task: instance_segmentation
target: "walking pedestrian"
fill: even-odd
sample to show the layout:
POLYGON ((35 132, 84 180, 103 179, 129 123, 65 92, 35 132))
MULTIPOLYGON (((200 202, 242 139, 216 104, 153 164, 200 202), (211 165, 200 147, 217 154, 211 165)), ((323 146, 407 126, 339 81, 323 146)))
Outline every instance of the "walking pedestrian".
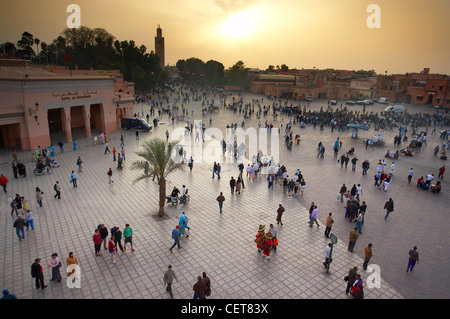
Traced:
POLYGON ((123 146, 121 149, 122 162, 123 161, 125 161, 125 151, 123 146))
POLYGON ((396 167, 395 162, 392 162, 390 172, 391 175, 394 175, 395 171, 395 165, 396 167))
POLYGON ((34 221, 33 214, 30 209, 27 209, 26 212, 24 220, 25 219, 26 230, 28 231, 30 226, 32 231, 34 230, 34 221))
POLYGON ((82 172, 82 165, 83 161, 82 161, 80 156, 78 156, 78 158, 76 162, 76 164, 78 167, 78 172, 82 172))
POLYGON ((114 241, 114 237, 112 235, 108 243, 108 249, 111 257, 112 263, 114 263, 115 265, 116 261, 114 259, 115 254, 117 253, 117 249, 114 241))
POLYGON ((180 235, 181 235, 179 231, 179 226, 178 224, 172 232, 172 239, 174 239, 174 243, 169 249, 169 250, 172 254, 172 250, 176 245, 179 250, 181 247, 179 241, 180 235))
POLYGON ((278 209, 277 210, 277 215, 276 222, 277 220, 277 225, 283 226, 282 220, 282 216, 285 211, 285 209, 280 202, 278 209))
POLYGON ((126 250, 126 246, 128 242, 129 243, 131 247, 131 249, 134 253, 135 249, 133 247, 133 241, 132 243, 133 235, 133 231, 129 224, 126 224, 124 230, 123 234, 124 238, 124 250, 126 250))
POLYGON ((108 237, 109 233, 106 226, 103 224, 102 224, 98 226, 99 231, 101 235, 103 246, 105 250, 109 248, 107 248, 108 237))
POLYGON ((176 275, 172 268, 172 265, 170 265, 169 264, 168 269, 165 273, 163 279, 164 285, 167 285, 166 290, 166 292, 168 292, 171 298, 172 300, 173 298, 173 294, 172 289, 173 279, 175 279, 177 283, 178 281, 177 277, 176 275))
POLYGON ((259 225, 259 228, 257 233, 255 237, 255 242, 257 245, 258 252, 260 253, 263 247, 263 241, 265 233, 266 226, 264 225, 259 225))
POLYGON ((376 175, 374 175, 374 179, 375 181, 374 186, 379 186, 382 184, 380 183, 379 182, 381 178, 381 170, 379 173, 378 171, 376 175))
POLYGON ((16 233, 19 239, 20 240, 25 239, 24 232, 24 228, 26 223, 24 219, 23 219, 21 215, 18 215, 18 216, 13 225, 16 229, 16 233))
POLYGON ((6 194, 7 192, 7 185, 9 182, 7 178, 7 177, 2 174, 0 176, 0 184, 3 188, 3 190, 6 194))
POLYGON ((107 172, 109 184, 112 184, 113 183, 112 176, 112 170, 110 167, 108 172, 107 172))
POLYGON ((191 156, 188 163, 188 166, 190 170, 191 173, 193 168, 193 163, 194 161, 192 157, 193 156, 191 156))
POLYGON ((409 251, 409 258, 406 272, 413 271, 413 269, 415 266, 415 265, 419 263, 419 254, 417 251, 417 246, 414 246, 412 250, 409 251))
POLYGON ((349 236, 349 240, 348 251, 350 251, 351 253, 355 252, 353 250, 356 244, 358 238, 357 227, 354 227, 350 232, 349 236))
POLYGON ((239 175, 236 182, 236 191, 239 195, 241 190, 243 184, 243 180, 242 180, 240 175, 239 175))
POLYGON ((54 189, 56 193, 54 196, 55 200, 57 197, 57 199, 61 199, 60 194, 61 196, 61 189, 59 184, 59 180, 58 182, 57 180, 54 186, 54 189))
POLYGON ((394 203, 392 199, 393 198, 389 198, 389 200, 385 203, 384 208, 385 210, 386 208, 386 212, 385 219, 386 221, 390 213, 394 211, 394 203))
POLYGON ((225 197, 224 197, 222 192, 220 192, 220 195, 215 199, 217 200, 219 204, 220 214, 222 214, 223 202, 225 201, 225 197))
MULTIPOLYGON (((445 166, 443 166, 439 168, 439 171, 438 178, 444 179, 443 178, 445 171, 445 166)), ((5 191, 6 193, 6 190, 5 191)))
POLYGON ((40 258, 36 258, 34 262, 31 267, 31 274, 32 278, 35 278, 35 283, 36 289, 40 289, 38 288, 44 289, 48 286, 44 284, 44 278, 42 266, 40 264, 40 258))
POLYGON ((101 248, 102 240, 101 234, 99 229, 97 228, 94 233, 93 236, 94 248, 96 257, 97 256, 101 256, 100 253, 101 248))
POLYGON ((345 162, 346 157, 345 154, 343 154, 338 161, 339 163, 340 161, 341 167, 342 169, 345 162))
POLYGON ((117 248, 118 246, 123 253, 124 251, 122 244, 122 236, 123 236, 122 232, 118 226, 116 226, 115 228, 114 226, 114 231, 111 232, 111 234, 114 238, 114 241, 117 248))
POLYGON ((360 200, 360 195, 362 195, 362 188, 360 184, 358 184, 358 186, 356 188, 356 198, 359 203, 360 200))
POLYGON ((346 193, 347 189, 346 184, 345 186, 345 182, 340 189, 339 193, 340 201, 343 202, 344 194, 346 193))
POLYGON ((349 294, 350 290, 353 286, 355 282, 357 274, 358 269, 359 268, 355 266, 354 268, 350 269, 350 270, 347 276, 344 278, 347 282, 346 294, 349 294))
POLYGON ((52 276, 50 280, 51 281, 55 281, 60 282, 62 278, 60 273, 60 269, 61 265, 62 265, 57 256, 58 256, 57 253, 53 253, 51 256, 50 262, 47 267, 51 267, 52 271, 52 276))
POLYGON ((193 287, 194 295, 193 299, 204 299, 205 293, 207 289, 206 282, 201 278, 203 277, 199 276, 197 278, 197 282, 195 283, 193 287))
POLYGON ((211 282, 210 278, 206 275, 206 272, 202 272, 202 278, 205 282, 206 284, 206 288, 205 295, 204 299, 206 299, 206 297, 209 297, 211 293, 211 282))
POLYGON ((117 169, 121 170, 123 168, 122 165, 123 161, 121 156, 122 155, 118 154, 118 164, 117 169))
POLYGON ((108 146, 108 142, 105 142, 105 150, 104 154, 108 153, 107 152, 111 153, 111 151, 110 151, 108 146))
POLYGON ((359 213, 357 217, 356 216, 356 221, 359 235, 360 234, 362 234, 362 220, 363 222, 364 213, 359 213))
POLYGON ((355 157, 351 160, 352 164, 352 171, 355 171, 356 169, 356 167, 358 159, 355 157))
POLYGON ((120 147, 124 146, 124 139, 123 134, 121 134, 120 139, 120 147))
MULTIPOLYGON (((181 237, 181 234, 185 234, 186 239, 187 238, 189 237, 188 230, 190 229, 187 225, 188 220, 184 212, 183 211, 179 219, 179 232, 181 237)), ((175 217, 178 218, 178 216, 175 217)))
POLYGON ((36 194, 36 200, 40 208, 43 204, 42 203, 43 196, 41 195, 45 194, 40 190, 39 186, 38 188, 37 186, 35 190, 36 194))
POLYGON ((411 180, 414 174, 414 172, 413 168, 410 168, 410 170, 408 176, 408 183, 411 183, 411 180))
POLYGON ((313 227, 313 224, 316 223, 317 227, 319 227, 319 223, 317 221, 318 214, 319 212, 317 206, 314 206, 314 208, 311 213, 311 216, 310 223, 309 227, 313 227))
POLYGON ((16 180, 18 177, 18 168, 16 164, 14 162, 12 165, 13 171, 13 175, 16 180))
POLYGON ((329 244, 325 247, 325 262, 323 264, 325 268, 327 268, 329 263, 330 263, 332 259, 331 252, 331 248, 332 244, 331 243, 327 243, 329 244))
POLYGON ((78 273, 76 273, 78 262, 76 255, 72 252, 69 252, 68 258, 66 259, 66 263, 68 274, 68 276, 72 278, 73 280, 78 277, 78 273))
POLYGON ((113 160, 115 163, 116 159, 116 154, 117 152, 114 146, 112 152, 113 156, 113 160))
POLYGON ((368 246, 365 247, 364 256, 365 254, 365 259, 363 265, 363 270, 367 270, 367 267, 369 262, 373 255, 372 252, 372 243, 369 243, 368 246))
POLYGON ((345 162, 345 167, 346 169, 350 160, 348 155, 345 155, 344 164, 345 162))
POLYGON ((325 232, 324 234, 326 238, 329 238, 329 235, 331 231, 334 221, 332 217, 332 213, 330 212, 326 220, 326 227, 325 232))
POLYGON ((234 177, 231 177, 230 183, 231 193, 233 196, 235 189, 236 183, 236 179, 235 181, 234 177))
POLYGON ((220 163, 217 163, 217 168, 216 173, 218 177, 219 180, 220 178, 221 167, 220 163))
POLYGON ((74 188, 77 188, 77 177, 76 173, 72 170, 72 174, 70 176, 70 183, 72 183, 74 188))
POLYGON ((275 228, 273 224, 270 224, 269 229, 273 236, 273 242, 272 249, 274 252, 274 254, 277 250, 278 244, 278 231, 276 227, 275 228))
POLYGON ((263 242, 263 258, 268 259, 270 259, 270 255, 273 245, 273 235, 270 230, 264 235, 263 242))
POLYGON ((139 140, 139 132, 140 131, 136 130, 136 140, 139 140))

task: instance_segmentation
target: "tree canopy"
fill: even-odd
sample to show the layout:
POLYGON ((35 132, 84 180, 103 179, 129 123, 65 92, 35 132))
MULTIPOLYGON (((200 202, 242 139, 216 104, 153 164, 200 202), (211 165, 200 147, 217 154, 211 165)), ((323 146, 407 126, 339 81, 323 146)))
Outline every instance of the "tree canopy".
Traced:
POLYGON ((134 82, 137 91, 143 91, 151 89, 157 84, 161 84, 168 80, 168 73, 160 67, 160 58, 152 51, 147 53, 147 48, 143 45, 139 46, 132 40, 119 41, 105 29, 97 28, 92 29, 85 26, 78 28, 66 28, 49 44, 41 41, 28 32, 24 32, 21 39, 17 43, 17 47, 14 43, 8 42, 0 44, 0 51, 6 58, 19 58, 29 60, 33 63, 42 63, 49 65, 65 66, 70 69, 76 68, 83 70, 95 69, 100 70, 119 70, 124 76, 124 80, 134 82))

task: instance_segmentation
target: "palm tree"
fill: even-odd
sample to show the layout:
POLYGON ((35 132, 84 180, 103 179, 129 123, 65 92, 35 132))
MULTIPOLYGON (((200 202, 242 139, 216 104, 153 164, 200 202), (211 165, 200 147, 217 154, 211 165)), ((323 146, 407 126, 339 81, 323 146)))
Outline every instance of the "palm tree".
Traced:
POLYGON ((37 48, 36 53, 36 57, 38 57, 39 59, 39 64, 40 62, 40 58, 39 49, 40 40, 37 38, 34 39, 34 43, 35 43, 37 48))
POLYGON ((148 178, 158 178, 159 192, 159 206, 158 217, 165 217, 164 207, 165 209, 166 193, 166 178, 172 173, 184 167, 183 163, 176 163, 172 158, 172 151, 177 143, 168 143, 159 138, 157 138, 147 141, 143 145, 143 149, 135 153, 146 161, 137 161, 133 162, 131 168, 134 170, 142 170, 144 173, 134 180, 133 184, 141 180, 148 178), (147 167, 145 162, 149 162, 147 167), (145 173, 148 170, 147 175, 145 173))

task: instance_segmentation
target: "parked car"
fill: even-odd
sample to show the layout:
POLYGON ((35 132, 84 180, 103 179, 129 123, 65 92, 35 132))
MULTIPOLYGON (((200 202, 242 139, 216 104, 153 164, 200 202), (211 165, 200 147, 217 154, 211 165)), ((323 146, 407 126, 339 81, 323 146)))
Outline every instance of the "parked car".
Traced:
POLYGON ((355 105, 355 101, 349 100, 345 102, 347 105, 355 105))
POLYGON ((375 103, 371 100, 364 100, 363 103, 364 101, 364 105, 372 105, 375 103))
POLYGON ((306 101, 310 102, 314 101, 313 100, 311 96, 307 96, 306 99, 306 101))
POLYGON ((144 119, 140 118, 122 118, 121 123, 121 128, 124 129, 128 130, 132 129, 141 130, 147 132, 151 130, 152 126, 147 123, 144 119))
POLYGON ((355 102, 357 103, 355 104, 360 105, 365 105, 365 104, 364 100, 359 100, 355 102))
POLYGON ((330 100, 329 103, 331 105, 337 105, 337 101, 335 100, 330 100))
POLYGON ((383 104, 388 104, 390 103, 390 99, 388 98, 382 97, 378 99, 378 103, 383 104))
POLYGON ((447 108, 446 105, 437 105, 433 107, 436 109, 444 109, 445 110, 447 108))
POLYGON ((389 113, 391 112, 396 113, 403 113, 404 111, 405 110, 403 105, 398 105, 392 106, 393 105, 389 106, 383 111, 389 113))

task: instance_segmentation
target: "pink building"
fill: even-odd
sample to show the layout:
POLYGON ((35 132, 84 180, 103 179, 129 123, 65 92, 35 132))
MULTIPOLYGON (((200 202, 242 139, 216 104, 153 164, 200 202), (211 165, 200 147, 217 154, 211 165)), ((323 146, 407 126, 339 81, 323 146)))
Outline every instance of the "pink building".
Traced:
POLYGON ((15 147, 24 150, 31 150, 38 146, 46 147, 52 144, 51 134, 59 135, 63 132, 65 142, 72 142, 72 132, 82 131, 87 138, 91 137, 93 129, 106 133, 114 132, 119 128, 121 117, 132 116, 134 100, 134 86, 123 81, 123 78, 118 71, 68 70, 56 67, 47 71, 40 67, 30 67, 27 60, 0 60, 0 147, 15 147))

